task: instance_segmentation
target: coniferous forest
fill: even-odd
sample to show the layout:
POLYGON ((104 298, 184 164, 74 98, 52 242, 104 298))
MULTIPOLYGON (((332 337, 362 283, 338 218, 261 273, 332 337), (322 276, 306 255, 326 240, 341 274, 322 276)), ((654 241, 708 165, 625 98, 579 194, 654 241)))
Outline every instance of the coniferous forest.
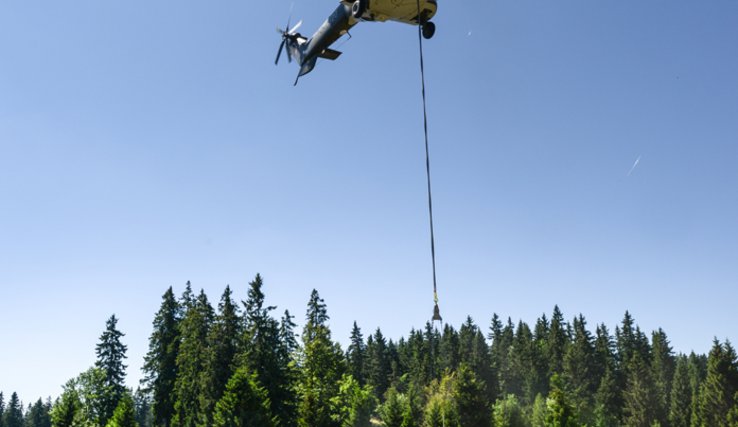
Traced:
POLYGON ((171 287, 164 293, 159 311, 155 314, 144 366, 145 377, 135 391, 124 386, 126 349, 114 315, 110 317, 96 347, 96 364, 67 382, 60 397, 23 406, 16 393, 0 396, 0 427, 99 427, 164 426, 355 427, 370 426, 409 427, 576 426, 658 426, 689 427, 738 426, 738 362, 732 344, 714 339, 709 355, 675 354, 664 331, 643 332, 628 311, 613 331, 602 323, 591 329, 581 314, 568 321, 557 307, 531 325, 492 315, 489 324, 482 327, 469 318, 457 329, 447 323, 439 331, 429 323, 397 341, 385 338, 380 329, 363 332, 355 322, 348 347, 343 350, 330 334, 328 308, 315 289, 310 295, 300 337, 295 333, 296 321, 292 314, 266 305, 262 279, 259 275, 249 284, 247 299, 238 304, 227 286, 215 308, 203 291, 195 294, 188 282, 183 295, 176 297, 171 287))

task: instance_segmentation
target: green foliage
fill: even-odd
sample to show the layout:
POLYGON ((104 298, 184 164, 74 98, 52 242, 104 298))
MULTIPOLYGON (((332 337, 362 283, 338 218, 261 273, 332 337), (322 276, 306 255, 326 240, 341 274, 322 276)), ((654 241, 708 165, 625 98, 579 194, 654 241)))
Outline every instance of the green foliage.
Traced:
POLYGON ((538 394, 535 399, 533 404, 531 417, 530 421, 531 427, 546 427, 546 420, 548 416, 548 409, 546 399, 540 394, 538 394))
POLYGON ((689 427, 690 425, 692 402, 692 391, 689 380, 688 371, 688 360, 686 356, 680 356, 677 360, 671 388, 668 419, 669 423, 672 427, 689 427))
POLYGON ((117 325, 118 319, 113 315, 106 321, 106 329, 101 336, 96 348, 97 359, 95 365, 100 370, 104 373, 104 384, 105 392, 96 397, 99 405, 99 421, 101 425, 105 425, 112 416, 120 400, 125 393, 125 388, 124 383, 126 372, 125 373, 126 366, 122 362, 126 358, 126 354, 127 347, 121 343, 121 337, 125 335, 117 329, 117 325))
POLYGON ((50 405, 44 404, 41 399, 38 399, 30 408, 26 414, 24 423, 25 427, 51 427, 50 405))
POLYGON ((140 427, 136 419, 135 409, 133 399, 129 392, 125 392, 121 397, 113 415, 107 423, 105 427, 140 427))
POLYGON ((571 398, 566 392, 562 381, 558 374, 554 374, 551 379, 550 392, 547 401, 547 411, 545 425, 552 427, 574 427, 579 425, 578 420, 578 415, 575 408, 571 402, 571 398))
POLYGON ((277 425, 270 410, 270 402, 266 391, 258 382, 257 375, 243 366, 237 370, 228 382, 223 396, 216 404, 213 419, 213 426, 218 427, 273 427, 277 425))
POLYGON ((374 389, 377 397, 381 397, 386 391, 389 385, 389 380, 391 369, 387 347, 387 343, 380 329, 378 327, 375 334, 369 337, 366 347, 365 374, 367 383, 374 389))
POLYGON ((346 352, 346 358, 348 367, 348 371, 357 382, 361 385, 365 384, 364 374, 365 368, 366 346, 360 329, 354 320, 352 331, 351 330, 350 343, 346 352))
POLYGON ((494 405, 492 413, 493 427, 528 427, 528 423, 526 419, 522 408, 517 398, 513 395, 507 395, 504 399, 498 400, 494 405))
MULTIPOLYGON (((156 314, 153 323, 153 330, 149 339, 149 348, 144 360, 143 372, 145 376, 142 382, 146 390, 151 394, 152 404, 153 423, 158 426, 169 426, 174 414, 175 393, 174 388, 178 371, 176 362, 179 349, 180 339, 179 324, 181 320, 181 307, 174 295, 173 291, 170 286, 163 296, 160 308, 156 314)), ((186 286, 190 289, 189 281, 186 286)))
POLYGON ((185 293, 182 304, 186 310, 183 319, 180 323, 180 332, 181 340, 176 362, 178 374, 175 381, 174 393, 175 397, 174 414, 171 424, 185 427, 195 427, 198 423, 207 421, 207 414, 203 410, 202 397, 206 395, 205 385, 202 379, 202 373, 205 369, 208 356, 207 339, 213 320, 214 312, 203 290, 194 301, 185 293))
POLYGON ((344 374, 339 383, 339 391, 337 396, 333 397, 331 403, 333 406, 334 420, 342 427, 371 427, 370 419, 373 412, 377 405, 377 400, 370 385, 360 386, 358 381, 349 374, 344 374))
POLYGON ((23 427, 23 411, 21 403, 18 397, 17 393, 13 392, 4 411, 3 416, 3 422, 4 426, 9 427, 23 427))
POLYGON ((489 407, 486 401, 485 395, 486 395, 484 386, 482 382, 478 380, 474 372, 465 363, 461 363, 456 373, 456 377, 453 383, 452 391, 461 425, 465 427, 484 427, 489 426, 489 407))
POLYGON ((653 408, 656 420, 662 425, 666 425, 668 422, 670 396, 675 367, 675 359, 665 332, 660 328, 652 333, 651 372, 654 384, 656 406, 653 408))
POLYGON ((738 367, 736 359, 736 354, 729 342, 722 344, 715 338, 707 362, 707 375, 701 387, 698 406, 699 414, 699 421, 701 426, 723 426, 727 425, 728 414, 738 403, 735 398, 738 387, 738 367))
POLYGON ((657 406, 655 387, 651 376, 651 372, 647 363, 638 351, 634 351, 628 362, 626 369, 627 375, 627 382, 624 394, 625 403, 624 410, 624 421, 627 425, 637 427, 650 427, 656 420, 656 411, 654 410, 657 406))
POLYGON ((380 406, 379 411, 380 418, 386 427, 402 427, 404 409, 406 397, 398 392, 395 388, 390 388, 387 392, 384 404, 380 406))

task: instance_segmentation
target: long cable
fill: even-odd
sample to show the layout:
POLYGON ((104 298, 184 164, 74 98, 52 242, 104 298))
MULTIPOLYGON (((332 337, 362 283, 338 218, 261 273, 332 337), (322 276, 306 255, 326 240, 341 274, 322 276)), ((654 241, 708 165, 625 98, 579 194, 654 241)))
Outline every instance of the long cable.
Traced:
POLYGON ((438 314, 437 303, 438 305, 436 271, 435 250, 432 199, 429 150, 428 135, 428 125, 426 105, 426 96, 424 74, 424 65, 422 35, 422 31, 424 23, 421 22, 420 7, 420 0, 417 0, 418 37, 419 43, 421 82, 423 111, 426 163, 427 187, 430 230, 433 281, 434 309, 434 314, 438 314))

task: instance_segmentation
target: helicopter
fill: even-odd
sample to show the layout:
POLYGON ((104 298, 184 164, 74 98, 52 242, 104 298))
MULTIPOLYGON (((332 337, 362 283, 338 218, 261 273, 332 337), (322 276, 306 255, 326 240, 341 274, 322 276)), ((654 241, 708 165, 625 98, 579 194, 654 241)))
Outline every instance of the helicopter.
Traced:
POLYGON ((297 32, 303 21, 300 21, 291 29, 289 19, 285 29, 277 28, 282 38, 274 65, 278 64, 282 51, 286 46, 288 61, 291 62, 294 57, 300 67, 299 72, 294 84, 297 85, 299 78, 313 70, 318 58, 336 60, 342 53, 329 47, 343 35, 350 35, 349 30, 360 21, 379 22, 392 21, 421 26, 423 38, 430 39, 435 33, 435 24, 431 21, 437 10, 437 0, 341 0, 339 5, 313 35, 309 39, 297 32))

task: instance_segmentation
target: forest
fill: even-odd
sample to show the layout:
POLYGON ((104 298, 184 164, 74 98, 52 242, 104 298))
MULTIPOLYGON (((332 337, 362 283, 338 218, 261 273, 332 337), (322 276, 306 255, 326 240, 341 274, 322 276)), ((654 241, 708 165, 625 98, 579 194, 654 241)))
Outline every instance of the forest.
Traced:
POLYGON ((532 326, 493 314, 486 332, 469 317, 457 329, 447 323, 437 330, 430 322, 396 341, 385 338, 380 329, 365 334, 355 322, 345 351, 331 336, 327 306, 315 289, 309 298, 301 334, 295 333, 295 317, 287 311, 276 313, 276 307, 266 306, 263 280, 259 274, 249 284, 246 300, 238 304, 227 286, 215 308, 202 290, 195 295, 189 282, 179 298, 167 288, 154 319, 140 385, 134 390, 125 386, 127 349, 115 315, 110 317, 96 347, 96 363, 68 381, 59 397, 24 405, 16 394, 0 394, 0 427, 139 427, 162 426, 359 427, 645 426, 701 427, 738 426, 738 360, 730 342, 714 339, 709 355, 675 354, 663 329, 645 334, 628 311, 612 332, 603 323, 590 330, 582 314, 568 321, 556 305, 548 318, 544 313, 532 326))

